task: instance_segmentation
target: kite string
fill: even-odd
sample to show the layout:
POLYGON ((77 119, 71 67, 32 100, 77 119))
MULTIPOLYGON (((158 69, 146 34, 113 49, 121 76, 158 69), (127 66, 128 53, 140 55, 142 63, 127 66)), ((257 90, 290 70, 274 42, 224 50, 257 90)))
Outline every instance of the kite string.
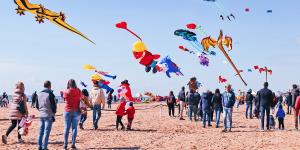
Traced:
POLYGON ((141 40, 139 41, 142 41, 141 37, 140 37, 135 33, 129 29, 127 27, 126 30, 135 36, 139 39, 141 40))

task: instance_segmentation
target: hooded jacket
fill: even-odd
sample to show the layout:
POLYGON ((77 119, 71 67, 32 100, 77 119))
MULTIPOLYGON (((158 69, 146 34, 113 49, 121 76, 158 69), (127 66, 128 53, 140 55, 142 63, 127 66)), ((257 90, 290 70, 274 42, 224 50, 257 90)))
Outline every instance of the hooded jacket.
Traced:
POLYGON ((116 115, 119 116, 124 116, 125 115, 125 111, 126 101, 121 101, 117 109, 116 110, 116 115))
POLYGON ((105 105, 105 98, 103 90, 98 87, 93 87, 90 93, 91 93, 90 95, 92 103, 92 105, 100 105, 101 107, 101 104, 103 109, 105 105))
POLYGON ((25 94, 23 93, 25 92, 20 89, 15 89, 14 93, 13 93, 11 105, 9 111, 9 119, 12 120, 20 120, 26 115, 28 115, 28 110, 26 102, 26 98, 27 99, 25 94), (18 107, 20 107, 20 103, 23 102, 24 104, 25 112, 27 113, 23 114, 19 111, 18 107))

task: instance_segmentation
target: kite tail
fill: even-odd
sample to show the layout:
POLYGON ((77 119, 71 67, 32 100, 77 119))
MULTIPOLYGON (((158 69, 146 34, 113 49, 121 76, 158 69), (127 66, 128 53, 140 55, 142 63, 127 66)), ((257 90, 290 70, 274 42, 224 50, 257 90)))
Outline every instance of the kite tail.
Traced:
POLYGON ((135 33, 129 29, 127 28, 125 29, 136 37, 141 41, 142 41, 141 37, 140 37, 135 33))
POLYGON ((105 77, 112 78, 113 80, 116 79, 117 76, 107 75, 109 74, 104 74, 105 77))
POLYGON ((217 2, 214 2, 217 8, 221 11, 223 15, 227 15, 231 14, 227 12, 224 7, 220 6, 222 5, 217 2))

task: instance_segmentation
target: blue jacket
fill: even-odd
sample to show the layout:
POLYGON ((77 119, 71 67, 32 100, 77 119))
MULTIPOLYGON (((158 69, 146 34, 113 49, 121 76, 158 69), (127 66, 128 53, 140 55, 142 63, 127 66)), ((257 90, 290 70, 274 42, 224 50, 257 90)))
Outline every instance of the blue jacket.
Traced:
POLYGON ((212 106, 211 99, 211 95, 208 93, 203 93, 201 96, 202 107, 202 111, 209 112, 211 111, 212 106))
POLYGON ((276 115, 277 118, 284 118, 285 116, 285 111, 284 110, 279 108, 276 115))
POLYGON ((223 107, 228 108, 232 108, 234 105, 236 100, 234 92, 230 91, 231 92, 224 92, 222 96, 222 103, 223 107))

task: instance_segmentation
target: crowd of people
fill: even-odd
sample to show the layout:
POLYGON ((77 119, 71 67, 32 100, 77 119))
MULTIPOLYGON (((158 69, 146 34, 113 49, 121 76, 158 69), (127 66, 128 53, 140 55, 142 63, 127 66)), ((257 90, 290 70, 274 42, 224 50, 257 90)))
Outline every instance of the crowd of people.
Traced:
POLYGON ((275 121, 274 116, 278 121, 278 129, 284 130, 284 119, 287 114, 292 115, 292 110, 294 115, 295 121, 295 130, 298 130, 298 123, 300 120, 300 115, 299 111, 300 107, 300 99, 299 88, 297 85, 293 85, 292 90, 286 93, 279 93, 277 95, 269 89, 269 83, 265 82, 262 89, 254 93, 251 88, 246 92, 242 92, 239 90, 237 96, 229 84, 225 88, 225 92, 221 93, 219 89, 216 89, 214 93, 207 89, 200 93, 197 88, 189 88, 189 91, 185 91, 185 87, 182 87, 178 94, 177 101, 172 90, 170 93, 167 102, 169 112, 169 116, 174 117, 174 107, 178 104, 178 115, 180 120, 185 120, 183 116, 185 109, 189 120, 192 121, 202 121, 202 127, 204 128, 212 126, 212 122, 215 115, 215 127, 218 128, 220 127, 220 117, 223 112, 223 132, 231 132, 232 126, 232 116, 234 105, 238 109, 240 104, 246 104, 245 117, 247 119, 252 119, 255 117, 261 120, 261 131, 270 130, 271 128, 275 129, 275 121), (284 111, 283 106, 286 106, 287 110, 287 113, 284 111))
MULTIPOLYGON (((189 92, 183 86, 176 97, 172 90, 167 97, 166 101, 168 108, 168 113, 170 117, 175 117, 175 108, 178 104, 178 115, 180 120, 185 120, 185 115, 189 121, 201 121, 203 128, 211 127, 214 119, 216 129, 220 127, 221 114, 223 113, 223 128, 222 132, 231 132, 232 128, 234 105, 238 108, 240 104, 246 104, 245 119, 252 119, 255 117, 261 120, 261 130, 263 131, 275 128, 274 121, 275 116, 278 120, 278 129, 285 130, 284 119, 286 114, 290 115, 294 114, 295 122, 295 129, 298 130, 298 123, 300 120, 300 95, 299 88, 293 84, 293 89, 287 93, 281 93, 277 96, 269 88, 268 82, 265 82, 262 89, 255 93, 250 88, 246 93, 239 91, 237 95, 229 84, 225 86, 225 90, 222 94, 220 89, 215 89, 214 93, 207 89, 200 93, 197 87, 197 84, 193 83, 196 79, 191 79, 194 81, 189 84, 189 92), (283 110, 285 104, 287 108, 287 112, 283 110)), ((90 94, 87 89, 80 90, 77 86, 75 80, 70 79, 67 84, 67 88, 63 91, 62 95, 65 104, 63 117, 64 123, 64 134, 63 149, 68 149, 68 140, 70 129, 72 133, 71 144, 71 149, 76 149, 77 127, 84 131, 84 124, 88 116, 88 110, 92 111, 93 130, 97 130, 101 116, 101 112, 107 103, 110 110, 112 101, 116 99, 110 92, 106 98, 102 89, 96 84, 93 85, 90 94)), ((57 101, 52 89, 51 81, 44 81, 44 90, 33 93, 31 107, 36 108, 39 112, 40 125, 37 140, 38 150, 47 150, 49 137, 51 132, 52 126, 55 121, 55 115, 57 111, 57 101)), ((4 135, 2 135, 2 142, 7 145, 8 137, 15 128, 21 129, 19 125, 23 118, 27 118, 29 114, 29 110, 27 106, 27 98, 25 94, 25 85, 21 82, 16 83, 9 111, 9 117, 11 124, 4 135)), ((127 100, 122 96, 116 110, 116 130, 119 130, 119 125, 121 130, 132 130, 132 125, 135 114, 135 110, 133 102, 129 102, 126 110, 127 100), (127 114, 127 126, 126 128, 122 120, 127 114)), ((18 142, 23 143, 22 134, 18 131, 18 142)), ((6 97, 8 99, 7 95, 2 94, 6 97)))
MULTIPOLYGON (((75 80, 70 79, 67 85, 67 89, 63 91, 63 98, 65 103, 63 116, 64 122, 64 140, 63 149, 68 149, 68 140, 70 129, 72 133, 71 144, 71 148, 76 149, 77 128, 84 129, 84 123, 87 118, 88 109, 90 108, 92 111, 93 125, 93 129, 96 130, 98 129, 98 124, 101 117, 101 111, 105 105, 105 98, 103 90, 94 84, 92 89, 90 93, 85 89, 81 90, 77 87, 75 80)), ((52 127, 52 126, 55 121, 55 115, 57 111, 57 102, 54 94, 52 90, 52 86, 50 81, 44 81, 44 90, 38 93, 36 92, 31 96, 34 101, 31 105, 32 108, 36 108, 39 112, 39 118, 40 122, 39 133, 37 139, 38 150, 48 150, 48 142, 52 127)), ((14 93, 13 93, 9 111, 9 119, 11 120, 11 124, 4 135, 2 135, 2 142, 7 145, 8 137, 13 130, 17 127, 18 131, 18 142, 23 143, 22 135, 20 131, 21 127, 20 124, 23 118, 29 117, 29 110, 27 106, 27 98, 25 94, 25 85, 21 82, 16 83, 14 93)), ((128 120, 127 130, 132 130, 132 124, 135 114, 135 109, 132 102, 130 103, 128 108, 126 110, 126 100, 122 98, 118 107, 116 111, 116 129, 118 129, 120 123, 122 127, 121 130, 125 130, 125 127, 122 121, 122 117, 126 115, 128 120)), ((112 97, 110 94, 109 100, 111 104, 112 97)))

